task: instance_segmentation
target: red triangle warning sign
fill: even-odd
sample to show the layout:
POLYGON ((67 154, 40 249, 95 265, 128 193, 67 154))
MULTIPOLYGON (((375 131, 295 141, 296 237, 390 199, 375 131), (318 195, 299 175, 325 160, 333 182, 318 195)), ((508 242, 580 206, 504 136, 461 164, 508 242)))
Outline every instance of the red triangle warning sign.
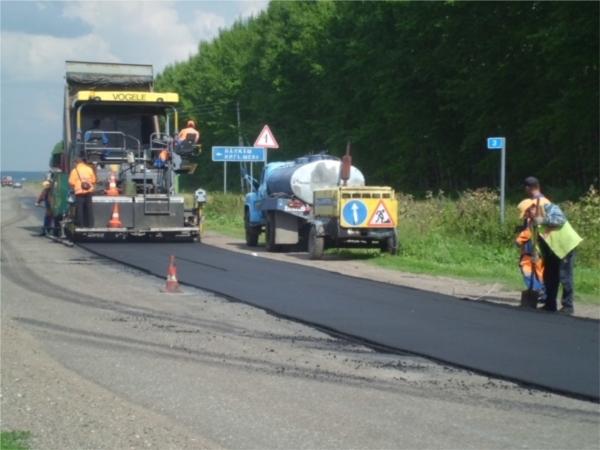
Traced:
POLYGON ((266 124, 254 144, 254 147, 271 148, 275 148, 275 149, 279 148, 279 147, 271 131, 266 124))
POLYGON ((395 226, 395 222, 387 208, 383 200, 381 200, 377 206, 368 223, 368 227, 391 227, 395 226))

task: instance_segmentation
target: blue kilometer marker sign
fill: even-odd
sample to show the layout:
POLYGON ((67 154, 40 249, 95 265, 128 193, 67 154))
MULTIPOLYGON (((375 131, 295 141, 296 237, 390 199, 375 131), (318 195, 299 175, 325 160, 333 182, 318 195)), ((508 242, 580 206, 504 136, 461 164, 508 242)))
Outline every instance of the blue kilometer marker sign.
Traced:
POLYGON ((487 141, 488 149, 501 149, 503 148, 504 138, 488 138, 487 141))
POLYGON ((212 161, 219 162, 261 162, 265 161, 265 148, 259 147, 212 147, 212 161))

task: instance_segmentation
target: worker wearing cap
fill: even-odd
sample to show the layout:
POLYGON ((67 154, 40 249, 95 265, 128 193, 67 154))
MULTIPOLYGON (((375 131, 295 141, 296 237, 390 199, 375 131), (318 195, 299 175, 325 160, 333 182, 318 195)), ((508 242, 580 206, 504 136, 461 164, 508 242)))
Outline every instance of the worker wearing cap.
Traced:
POLYGON ((194 143, 197 143, 200 137, 200 133, 196 130, 195 126, 195 122, 193 120, 189 120, 187 123, 186 128, 185 128, 179 132, 177 144, 180 144, 184 142, 187 138, 187 134, 191 134, 195 135, 194 139, 194 143))
POLYGON ((94 220, 93 213, 92 195, 96 181, 96 177, 93 169, 85 163, 84 157, 77 157, 76 161, 76 165, 72 170, 69 177, 69 182, 75 194, 77 211, 76 212, 77 224, 81 227, 88 228, 92 228, 94 220))
POLYGON ((43 185, 43 189, 36 201, 36 206, 41 206, 42 202, 43 202, 46 209, 44 218, 42 231, 39 236, 44 236, 48 234, 53 222, 53 218, 50 201, 51 185, 50 181, 45 181, 41 184, 43 185))
MULTIPOLYGON (((532 230, 533 228, 533 220, 537 213, 536 201, 529 199, 524 199, 517 207, 520 213, 520 218, 525 220, 516 239, 515 243, 521 250, 519 265, 526 287, 534 290, 540 292, 540 301, 545 302, 546 298, 543 273, 544 269, 542 259, 537 255, 537 251, 534 251, 534 246, 532 230)), ((540 201, 546 203, 548 199, 544 198, 540 201)))
POLYGON ((541 193, 540 186, 538 179, 534 177, 530 176, 523 181, 522 186, 525 190, 528 197, 532 199, 545 198, 544 194, 541 193))
MULTIPOLYGON (((573 277, 576 248, 583 240, 572 227, 563 212, 558 205, 548 202, 540 202, 540 213, 533 218, 534 225, 538 227, 538 244, 544 265, 544 281, 547 295, 546 304, 542 309, 553 312, 557 311, 557 299, 559 286, 563 285, 561 302, 562 306, 558 313, 572 315, 574 311, 574 277, 573 277)), ((530 179, 535 180, 532 186, 524 186, 531 198, 544 198, 539 191, 539 184, 535 178, 529 177, 526 181, 530 179)))

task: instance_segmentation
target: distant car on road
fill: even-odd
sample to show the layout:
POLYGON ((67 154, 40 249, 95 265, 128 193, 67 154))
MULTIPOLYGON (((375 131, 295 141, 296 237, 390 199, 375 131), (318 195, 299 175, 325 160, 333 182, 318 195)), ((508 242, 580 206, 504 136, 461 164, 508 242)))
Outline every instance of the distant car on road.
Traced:
POLYGON ((12 186, 13 184, 13 178, 10 176, 3 176, 1 181, 2 187, 7 186, 12 186))
POLYGON ((22 183, 18 182, 14 182, 16 183, 13 183, 13 188, 22 188, 22 183))

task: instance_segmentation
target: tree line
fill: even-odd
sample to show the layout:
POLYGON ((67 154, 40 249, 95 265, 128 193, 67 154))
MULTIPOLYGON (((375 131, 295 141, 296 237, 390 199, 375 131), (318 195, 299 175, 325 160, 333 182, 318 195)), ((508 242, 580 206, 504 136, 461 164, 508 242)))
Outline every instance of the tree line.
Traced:
MULTIPOLYGON (((222 165, 210 161, 212 145, 237 145, 240 131, 245 145, 251 146, 265 123, 269 125, 281 148, 269 152, 269 160, 285 160, 324 150, 341 157, 349 140, 353 141, 353 163, 363 171, 369 184, 392 186, 403 191, 452 190, 499 186, 500 154, 487 149, 486 137, 505 137, 507 187, 516 187, 525 176, 536 175, 545 186, 586 188, 599 181, 599 2, 429 2, 395 1, 361 2, 309 1, 295 2, 273 1, 263 13, 222 30, 214 40, 199 42, 198 53, 183 62, 173 63, 157 76, 156 90, 179 92, 181 120, 194 119, 202 133, 203 150, 193 184, 200 182, 207 189, 222 188, 222 165), (238 129, 238 101, 241 124, 238 129)), ((239 187, 236 165, 230 163, 230 188, 239 187)))

